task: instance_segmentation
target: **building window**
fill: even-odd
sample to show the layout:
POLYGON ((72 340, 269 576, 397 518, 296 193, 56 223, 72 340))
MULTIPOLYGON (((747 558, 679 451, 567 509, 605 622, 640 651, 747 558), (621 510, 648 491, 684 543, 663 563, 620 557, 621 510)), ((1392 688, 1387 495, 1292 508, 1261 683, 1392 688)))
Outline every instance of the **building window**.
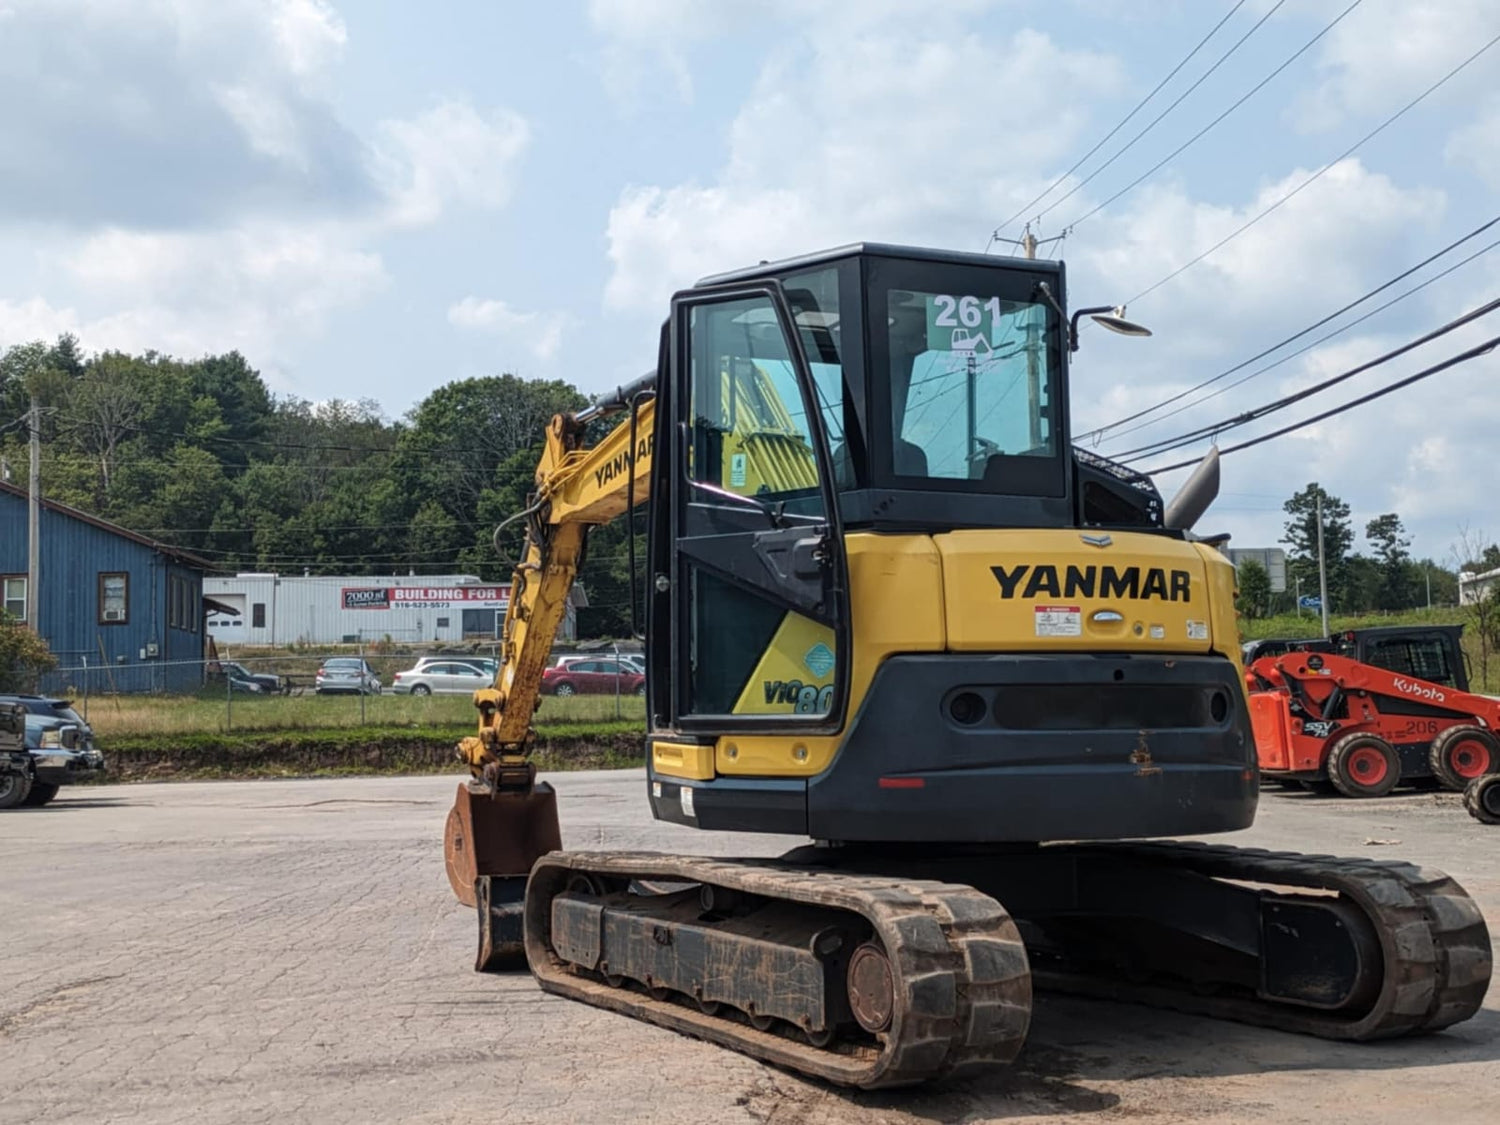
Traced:
POLYGON ((3 593, 3 610, 12 619, 24 622, 26 618, 27 602, 27 578, 23 576, 4 576, 0 581, 0 593, 3 593))
POLYGON ((259 629, 265 628, 266 620, 265 603, 253 603, 252 608, 252 627, 259 629))
POLYGON ((198 618, 194 605, 193 586, 188 578, 172 575, 168 581, 168 623, 171 628, 196 633, 198 629, 198 618))
POLYGON ((98 622, 102 624, 125 624, 128 619, 128 575, 124 573, 102 573, 98 575, 99 595, 99 605, 98 622))
POLYGON ((450 618, 446 617, 437 617, 436 627, 440 629, 446 629, 450 627, 450 618))

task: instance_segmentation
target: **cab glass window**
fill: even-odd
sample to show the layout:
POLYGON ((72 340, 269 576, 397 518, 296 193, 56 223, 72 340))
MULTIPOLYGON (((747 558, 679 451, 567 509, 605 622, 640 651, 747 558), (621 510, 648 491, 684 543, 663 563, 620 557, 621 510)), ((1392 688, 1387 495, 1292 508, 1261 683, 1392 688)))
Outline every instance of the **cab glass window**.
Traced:
POLYGON ((792 356, 771 300, 758 296, 696 307, 691 310, 691 370, 689 475, 692 481, 709 487, 696 491, 695 500, 712 504, 715 491, 766 502, 791 502, 799 514, 820 512, 819 478, 811 430, 795 376, 792 356))

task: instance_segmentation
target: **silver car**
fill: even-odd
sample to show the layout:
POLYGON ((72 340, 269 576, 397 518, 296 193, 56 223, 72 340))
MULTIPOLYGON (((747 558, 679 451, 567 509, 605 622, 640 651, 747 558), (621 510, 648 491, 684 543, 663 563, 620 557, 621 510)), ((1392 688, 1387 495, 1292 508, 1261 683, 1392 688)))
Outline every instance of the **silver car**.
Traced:
POLYGON ((421 695, 440 694, 470 694, 477 689, 490 686, 494 678, 494 672, 485 667, 493 662, 485 660, 468 661, 455 658, 421 658, 412 669, 396 673, 392 686, 393 693, 421 695))
POLYGON ((330 658, 323 661, 315 676, 315 693, 322 694, 349 692, 359 694, 381 694, 382 683, 365 661, 359 658, 330 658))

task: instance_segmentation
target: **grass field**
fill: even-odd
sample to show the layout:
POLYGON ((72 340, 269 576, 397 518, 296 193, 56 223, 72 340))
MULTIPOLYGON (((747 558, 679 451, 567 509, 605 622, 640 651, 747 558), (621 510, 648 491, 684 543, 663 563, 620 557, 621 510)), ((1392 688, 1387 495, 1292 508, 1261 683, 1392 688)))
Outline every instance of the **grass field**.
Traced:
MULTIPOLYGON (((222 697, 121 695, 92 697, 88 702, 88 720, 103 745, 112 736, 164 736, 212 732, 291 731, 365 727, 422 729, 473 727, 476 713, 469 696, 428 696, 388 695, 361 697, 349 695, 320 696, 309 693, 291 696, 260 696, 237 694, 228 702, 222 697)), ((541 730, 614 722, 617 716, 615 696, 576 696, 564 699, 545 697, 535 721, 541 730)), ((644 727, 644 701, 631 695, 618 700, 618 718, 644 727)))

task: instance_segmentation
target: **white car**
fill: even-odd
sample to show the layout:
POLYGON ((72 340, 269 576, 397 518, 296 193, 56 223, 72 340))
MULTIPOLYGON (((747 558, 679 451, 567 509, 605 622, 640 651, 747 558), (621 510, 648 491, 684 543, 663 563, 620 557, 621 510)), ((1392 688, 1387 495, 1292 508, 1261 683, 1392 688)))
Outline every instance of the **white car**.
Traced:
POLYGON ((478 689, 490 686, 494 678, 494 672, 485 666, 493 663, 489 659, 469 661, 457 658, 431 657, 419 659, 413 668, 395 674, 392 685, 393 693, 419 695, 442 694, 469 694, 478 689))

